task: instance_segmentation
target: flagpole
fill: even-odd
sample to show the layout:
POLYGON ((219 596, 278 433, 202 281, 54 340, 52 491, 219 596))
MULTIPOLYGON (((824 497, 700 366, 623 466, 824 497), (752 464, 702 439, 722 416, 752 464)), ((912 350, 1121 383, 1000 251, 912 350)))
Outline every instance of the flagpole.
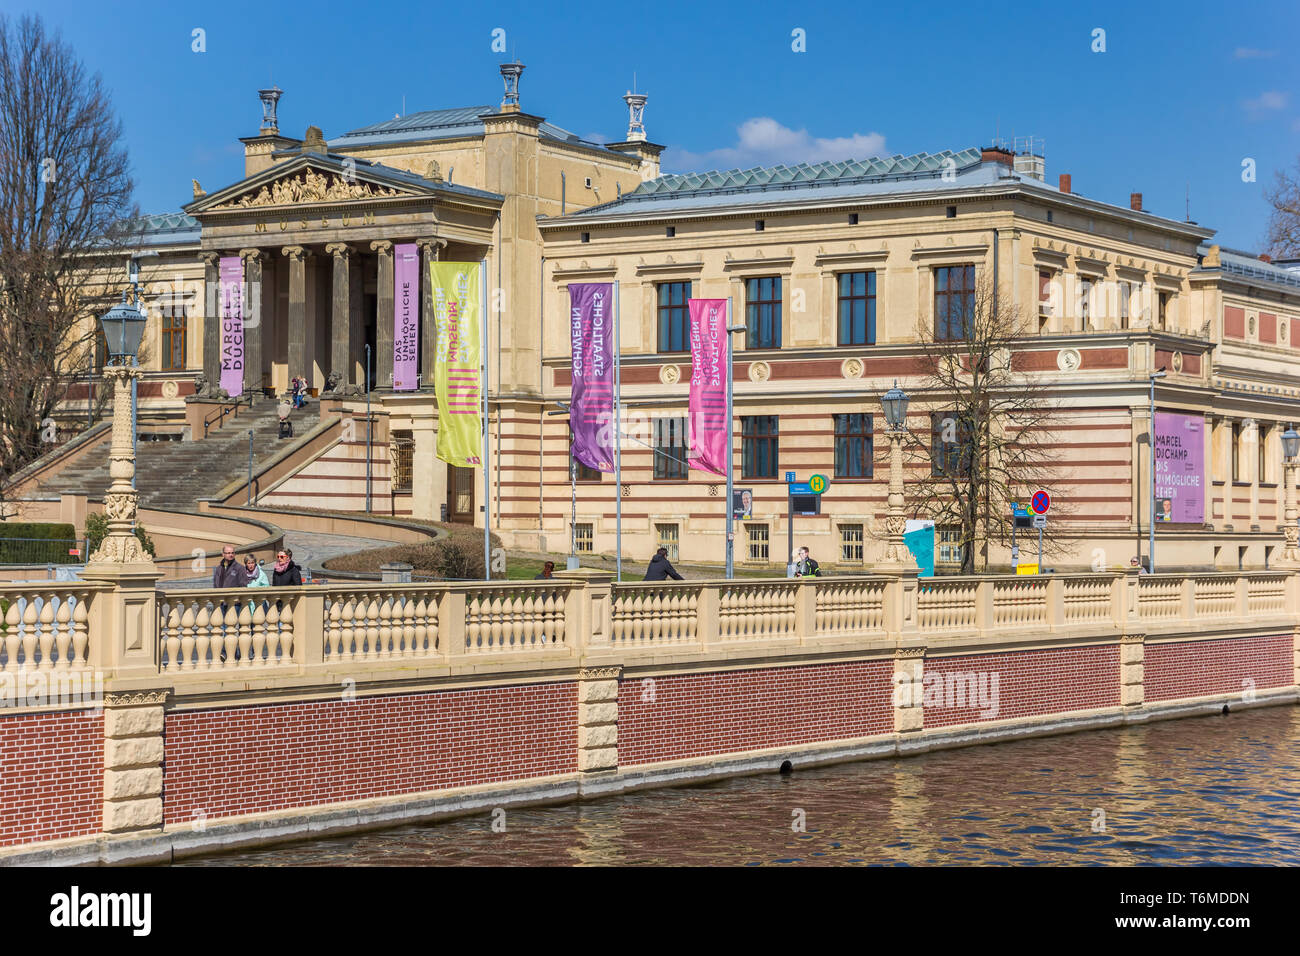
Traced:
POLYGON ((622 491, 621 468, 621 444, 622 440, 621 417, 621 375, 620 356, 621 348, 620 325, 620 304, 619 283, 616 279, 614 283, 614 346, 613 351, 614 373, 614 400, 613 404, 615 431, 615 486, 616 508, 616 581, 621 583, 622 559, 621 532, 621 505, 622 491))
POLYGON ((724 330, 726 345, 726 532, 725 555, 725 575, 728 580, 734 578, 734 521, 733 492, 734 488, 733 417, 733 375, 731 319, 732 299, 729 295, 727 299, 727 307, 724 330))
POLYGON ((490 477, 490 446, 488 429, 489 417, 488 392, 489 378, 489 330, 486 287, 487 275, 487 260, 483 258, 480 263, 481 337, 481 386, 482 418, 482 445, 484 538, 483 539, 485 580, 491 580, 490 527, 491 508, 489 483, 490 477))

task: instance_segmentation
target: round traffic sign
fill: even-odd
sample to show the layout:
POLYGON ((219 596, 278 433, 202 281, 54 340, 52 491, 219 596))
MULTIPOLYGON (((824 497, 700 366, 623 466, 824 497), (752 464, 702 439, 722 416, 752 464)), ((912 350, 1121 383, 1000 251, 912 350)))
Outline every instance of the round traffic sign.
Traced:
POLYGON ((815 494, 820 494, 824 492, 828 483, 827 479, 824 475, 816 474, 810 477, 809 484, 810 490, 815 494))
POLYGON ((1037 490, 1033 496, 1030 505, 1032 511, 1036 514, 1041 515, 1045 514, 1049 510, 1051 503, 1050 495, 1045 490, 1037 490))

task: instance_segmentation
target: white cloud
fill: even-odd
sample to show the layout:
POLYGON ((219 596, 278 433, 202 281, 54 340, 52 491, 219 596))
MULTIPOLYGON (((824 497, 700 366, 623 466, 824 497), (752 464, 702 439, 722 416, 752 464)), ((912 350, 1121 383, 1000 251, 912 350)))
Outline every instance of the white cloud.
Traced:
POLYGON ((1257 98, 1245 100, 1243 104, 1248 113, 1254 114, 1285 109, 1288 103, 1289 95, 1281 91, 1272 90, 1261 93, 1257 98))
POLYGON ((1233 56, 1237 59, 1255 59, 1270 58, 1276 55, 1277 50, 1266 50, 1244 47, 1237 47, 1234 51, 1233 56))
POLYGON ((814 137, 805 129, 794 130, 769 117, 755 117, 745 121, 737 129, 738 138, 735 145, 699 153, 686 150, 672 150, 667 153, 668 164, 675 170, 712 170, 781 164, 812 163, 833 160, 864 159, 885 154, 885 137, 877 132, 857 133, 842 137, 814 137))

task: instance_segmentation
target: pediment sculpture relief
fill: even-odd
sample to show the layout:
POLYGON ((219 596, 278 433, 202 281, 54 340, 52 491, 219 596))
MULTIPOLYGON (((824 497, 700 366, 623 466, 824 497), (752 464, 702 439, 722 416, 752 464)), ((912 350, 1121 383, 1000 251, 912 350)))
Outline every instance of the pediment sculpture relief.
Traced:
POLYGON ((339 175, 309 169, 296 175, 283 178, 213 208, 218 209, 246 208, 297 204, 330 201, 387 198, 403 195, 398 190, 361 182, 349 182, 339 175))

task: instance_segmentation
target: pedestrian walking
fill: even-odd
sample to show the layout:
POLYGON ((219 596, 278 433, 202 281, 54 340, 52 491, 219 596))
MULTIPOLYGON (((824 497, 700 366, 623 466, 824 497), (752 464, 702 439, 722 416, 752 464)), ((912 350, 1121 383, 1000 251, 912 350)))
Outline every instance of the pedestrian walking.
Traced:
POLYGON ((302 586, 301 568, 292 561, 291 552, 282 549, 277 554, 277 559, 272 571, 272 587, 302 586))
POLYGON ((678 573, 668 560, 668 550, 661 546, 651 560, 643 581, 662 581, 668 578, 676 580, 683 580, 682 576, 678 573))
POLYGON ((810 553, 808 547, 800 547, 798 550, 798 559, 795 566, 795 577, 812 576, 820 576, 820 570, 818 562, 810 557, 810 553))
POLYGON ((212 588, 234 588, 246 586, 247 579, 235 556, 235 549, 233 545, 228 544, 223 547, 221 561, 213 571, 212 588))

